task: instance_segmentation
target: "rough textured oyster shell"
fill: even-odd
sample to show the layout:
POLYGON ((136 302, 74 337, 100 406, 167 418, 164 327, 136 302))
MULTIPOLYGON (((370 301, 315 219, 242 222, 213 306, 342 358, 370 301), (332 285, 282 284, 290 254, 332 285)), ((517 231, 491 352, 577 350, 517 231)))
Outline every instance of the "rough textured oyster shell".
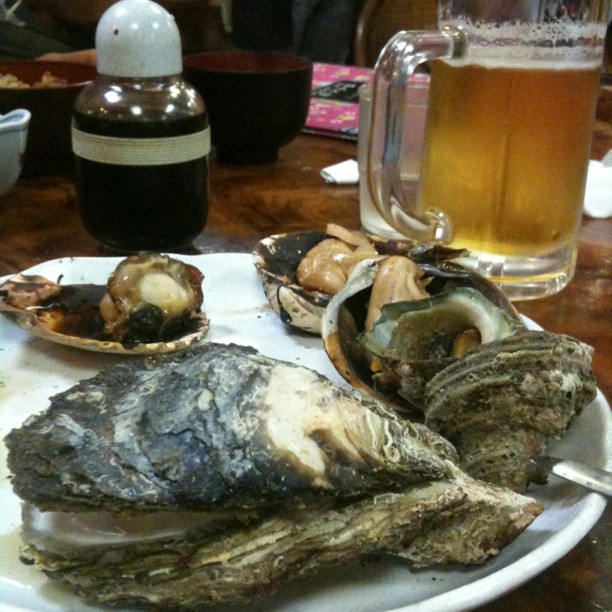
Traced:
POLYGON ((144 604, 166 610, 181 607, 199 609, 205 604, 247 601, 266 595, 284 583, 330 565, 387 552, 403 555, 416 566, 452 563, 481 564, 520 534, 543 509, 535 500, 473 480, 453 465, 454 448, 445 440, 422 425, 400 420, 383 405, 339 388, 312 370, 265 357, 249 347, 208 343, 175 355, 124 361, 54 397, 48 410, 31 418, 6 437, 14 490, 28 502, 61 512, 42 513, 25 504, 22 560, 39 568, 86 599, 109 604, 144 604))
MULTIPOLYGON (((533 472, 529 464, 530 456, 543 452, 550 440, 561 437, 576 415, 595 397, 596 387, 591 365, 591 348, 568 336, 527 330, 510 304, 503 309, 490 301, 480 289, 479 283, 463 282, 477 277, 464 277, 457 285, 450 276, 448 288, 428 299, 389 304, 382 308, 382 314, 372 331, 364 331, 365 310, 374 277, 380 262, 371 260, 358 265, 342 291, 333 298, 325 312, 322 333, 326 350, 339 373, 356 388, 388 400, 400 411, 422 411, 427 425, 449 439, 458 449, 460 466, 472 476, 520 491, 525 489, 533 472), (458 357, 449 353, 447 340, 462 330, 464 319, 467 326, 479 328, 481 343, 458 357)), ((497 296, 497 303, 503 307, 505 297, 497 296)))
POLYGON ((425 424, 451 441, 459 451, 461 468, 474 477, 522 492, 526 487, 532 470, 529 463, 531 456, 544 452, 549 442, 562 436, 573 420, 596 395, 596 385, 591 366, 591 348, 570 336, 540 331, 522 331, 506 339, 482 345, 439 372, 427 383, 425 403, 425 424))
POLYGON ((113 509, 149 510, 176 507, 215 508, 227 506, 247 508, 270 504, 286 498, 328 493, 337 496, 355 495, 373 490, 392 490, 410 481, 443 478, 450 472, 445 460, 455 458, 454 448, 443 439, 423 426, 390 418, 383 405, 342 392, 317 372, 261 356, 253 348, 209 343, 178 354, 137 362, 127 361, 53 397, 47 412, 29 419, 20 430, 13 430, 6 438, 9 466, 15 473, 12 483, 17 494, 40 507, 55 509, 85 506, 113 509))
MULTIPOLYGON (((183 532, 138 542, 91 546, 85 549, 61 547, 56 550, 31 537, 21 551, 22 561, 41 569, 51 579, 66 584, 86 600, 113 605, 144 605, 162 610, 202 610, 205 605, 250 603, 253 609, 266 609, 265 597, 289 583, 336 565, 359 559, 367 560, 388 553, 404 556, 414 567, 455 564, 470 565, 484 563, 521 534, 543 509, 535 500, 470 478, 456 469, 453 479, 414 484, 402 491, 358 498, 344 504, 331 503, 329 499, 283 507, 273 514, 255 515, 237 520, 229 513, 216 525, 216 531, 195 526, 183 532)), ((67 514, 73 525, 78 525, 79 515, 67 514)))

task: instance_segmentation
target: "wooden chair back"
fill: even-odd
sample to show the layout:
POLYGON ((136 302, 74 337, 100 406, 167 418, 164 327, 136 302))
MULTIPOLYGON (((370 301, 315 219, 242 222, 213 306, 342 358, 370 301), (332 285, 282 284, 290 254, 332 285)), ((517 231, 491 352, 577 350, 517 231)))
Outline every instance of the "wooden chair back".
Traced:
POLYGON ((359 17, 356 29, 354 47, 354 60, 356 65, 360 66, 373 67, 380 52, 388 40, 396 33, 401 30, 428 30, 435 29, 437 25, 437 0, 366 0, 359 17))

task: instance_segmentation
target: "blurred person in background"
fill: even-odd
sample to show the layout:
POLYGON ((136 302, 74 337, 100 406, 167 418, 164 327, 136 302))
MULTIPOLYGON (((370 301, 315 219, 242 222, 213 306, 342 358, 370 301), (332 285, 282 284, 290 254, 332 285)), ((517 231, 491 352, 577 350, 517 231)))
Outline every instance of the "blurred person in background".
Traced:
MULTIPOLYGON (((116 0, 17 0, 8 7, 9 0, 0 0, 0 59, 30 59, 43 56, 47 59, 58 59, 55 54, 62 54, 61 59, 80 61, 95 61, 95 55, 92 51, 95 45, 95 31, 100 17, 116 0)), ((194 52, 207 49, 229 48, 233 46, 224 25, 225 12, 231 0, 157 0, 162 5, 174 15, 182 35, 184 52, 194 52)))
MULTIPOLYGON (((156 0, 174 15, 181 33, 185 53, 234 48, 251 50, 296 53, 313 61, 343 64, 349 60, 356 23, 365 0, 156 0)), ((0 59, 30 59, 45 55, 47 59, 58 59, 54 53, 68 54, 61 59, 73 59, 77 61, 95 61, 95 55, 90 51, 94 47, 96 25, 103 12, 117 0, 17 0, 9 4, 10 0, 0 0, 0 59)))
POLYGON ((232 0, 232 38, 238 48, 263 51, 291 52, 316 62, 343 64, 349 60, 356 24, 365 0, 264 0, 232 0))
POLYGON ((316 62, 320 62, 336 64, 346 64, 351 58, 351 54, 356 25, 365 0, 293 0, 292 7, 293 29, 295 52, 316 62))
MULTIPOLYGON (((17 0, 8 7, 8 0, 0 0, 0 59, 31 59, 50 52, 67 53, 93 48, 94 44, 95 27, 100 16, 115 0, 17 0)), ((82 59, 86 60, 90 55, 84 54, 82 59)))

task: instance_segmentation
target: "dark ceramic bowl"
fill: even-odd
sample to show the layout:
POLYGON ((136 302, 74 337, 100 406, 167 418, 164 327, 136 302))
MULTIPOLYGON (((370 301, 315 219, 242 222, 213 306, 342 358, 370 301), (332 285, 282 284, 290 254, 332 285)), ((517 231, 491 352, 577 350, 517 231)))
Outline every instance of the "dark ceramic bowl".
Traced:
POLYGON ((308 60, 290 55, 235 51, 222 52, 209 52, 186 57, 183 62, 185 78, 199 91, 205 102, 210 119, 212 144, 216 149, 216 160, 236 164, 253 164, 271 162, 277 160, 279 148, 291 142, 300 132, 304 125, 309 107, 312 72, 312 63, 308 60))
POLYGON ((0 114, 19 108, 24 108, 30 111, 31 117, 22 176, 33 176, 67 171, 71 171, 74 165, 71 147, 70 124, 75 100, 82 88, 96 76, 96 69, 93 65, 65 62, 16 60, 0 62, 0 75, 12 74, 24 83, 32 84, 39 80, 45 71, 49 71, 53 76, 66 80, 67 84, 61 87, 17 89, 0 87, 0 114))

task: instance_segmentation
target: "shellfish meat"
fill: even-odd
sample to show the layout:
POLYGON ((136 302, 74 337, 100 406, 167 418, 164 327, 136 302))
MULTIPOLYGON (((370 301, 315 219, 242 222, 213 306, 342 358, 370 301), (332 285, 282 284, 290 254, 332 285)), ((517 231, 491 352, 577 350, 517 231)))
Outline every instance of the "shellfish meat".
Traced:
POLYGON ((110 276, 106 285, 88 284, 61 284, 40 276, 21 274, 11 277, 0 286, 0 311, 32 334, 54 342, 92 351, 131 354, 170 352, 184 348, 202 338, 208 331, 209 321, 201 310, 203 298, 202 286, 203 274, 194 266, 168 256, 149 253, 130 257, 121 261, 110 276))
POLYGON ((465 251, 430 245, 416 245, 409 241, 387 240, 349 230, 331 223, 325 231, 307 231, 269 236, 258 243, 253 252, 253 263, 260 278, 267 298, 273 309, 287 325, 310 333, 319 334, 324 310, 335 293, 341 289, 355 265, 365 259, 384 257, 395 254, 409 254, 414 262, 433 263, 462 256, 465 251))
POLYGON ((365 260, 357 265, 342 290, 334 296, 327 308, 322 323, 322 335, 327 353, 339 373, 354 387, 382 397, 402 410, 422 410, 426 382, 437 372, 475 345, 512 334, 525 326, 512 304, 485 279, 449 261, 417 264, 406 257, 392 256, 385 259, 365 260), (407 276, 405 267, 392 264, 392 272, 400 271, 400 278, 389 278, 380 272, 394 259, 408 260, 411 273, 407 276), (408 290, 397 292, 397 286, 408 285, 408 290), (387 286, 376 285, 382 278, 387 286))

